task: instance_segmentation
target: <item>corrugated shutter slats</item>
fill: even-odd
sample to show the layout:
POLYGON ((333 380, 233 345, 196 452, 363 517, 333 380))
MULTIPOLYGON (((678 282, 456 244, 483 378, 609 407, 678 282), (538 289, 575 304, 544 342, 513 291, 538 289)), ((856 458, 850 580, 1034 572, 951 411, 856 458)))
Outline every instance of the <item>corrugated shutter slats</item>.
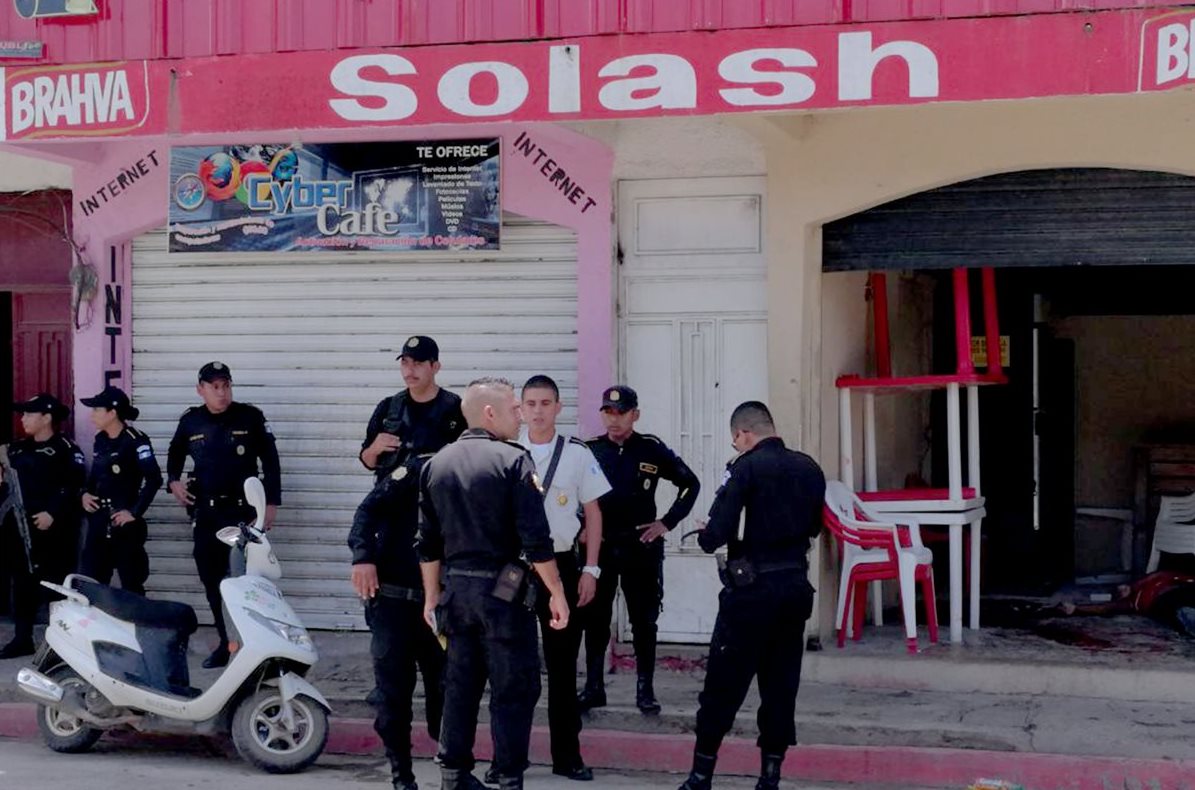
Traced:
MULTIPOLYGON (((233 369, 235 399, 261 406, 271 423, 282 459, 283 503, 272 539, 284 568, 283 590, 308 625, 317 628, 363 628, 360 605, 349 585, 349 552, 344 542, 354 509, 372 482, 356 457, 368 417, 377 401, 403 386, 395 358, 405 337, 415 333, 434 336, 442 349, 441 384, 457 392, 478 375, 505 375, 518 384, 534 373, 549 373, 559 382, 566 405, 561 426, 569 432, 575 424, 577 349, 575 237, 569 230, 508 215, 504 219, 502 251, 481 253, 376 253, 268 255, 167 254, 165 230, 148 234, 133 243, 133 396, 142 413, 138 426, 150 435, 162 461, 181 412, 197 402, 194 374, 203 363, 218 358, 233 369)), ((190 527, 181 508, 163 491, 150 511, 151 596, 185 601, 195 606, 202 621, 211 622, 191 557, 190 527)))

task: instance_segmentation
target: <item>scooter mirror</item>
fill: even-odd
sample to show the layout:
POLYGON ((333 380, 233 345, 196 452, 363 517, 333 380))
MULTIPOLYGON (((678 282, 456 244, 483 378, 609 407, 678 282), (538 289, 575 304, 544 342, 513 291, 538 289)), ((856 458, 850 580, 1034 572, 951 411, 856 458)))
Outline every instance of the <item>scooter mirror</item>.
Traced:
MULTIPOLYGON (((250 477, 245 480, 243 487, 246 501, 256 512, 259 520, 264 517, 266 506, 266 497, 263 484, 259 478, 255 477, 250 477)), ((259 523, 258 528, 262 527, 259 523)))
POLYGON ((237 543, 241 534, 241 528, 237 526, 229 526, 220 529, 216 534, 218 540, 231 546, 237 543))

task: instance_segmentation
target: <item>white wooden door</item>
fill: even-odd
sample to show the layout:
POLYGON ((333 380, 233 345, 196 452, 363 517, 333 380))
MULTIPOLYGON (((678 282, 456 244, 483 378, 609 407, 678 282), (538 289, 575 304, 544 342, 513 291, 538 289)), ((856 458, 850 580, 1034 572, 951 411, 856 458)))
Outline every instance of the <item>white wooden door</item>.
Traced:
MULTIPOLYGON (((718 583, 714 560, 681 535, 695 527, 694 521, 705 518, 728 459, 733 455, 728 427, 729 414, 742 400, 767 398, 766 267, 763 248, 763 177, 622 181, 619 190, 619 316, 620 378, 639 392, 642 416, 637 429, 658 435, 690 465, 702 481, 701 496, 689 519, 667 536, 664 607, 659 622, 661 642, 708 643, 716 614, 718 583)), ((676 495, 673 487, 661 484, 657 495, 661 514, 676 495)), ((629 638, 625 616, 620 607, 620 633, 629 638)))

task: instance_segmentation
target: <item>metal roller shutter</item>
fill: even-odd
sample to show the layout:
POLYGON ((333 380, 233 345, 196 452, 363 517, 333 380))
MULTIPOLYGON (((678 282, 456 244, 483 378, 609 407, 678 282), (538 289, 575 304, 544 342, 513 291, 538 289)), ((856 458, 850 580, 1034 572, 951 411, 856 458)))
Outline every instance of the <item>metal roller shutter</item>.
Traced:
MULTIPOLYGON (((164 229, 136 239, 133 246, 132 291, 133 384, 141 418, 136 424, 150 435, 163 461, 179 415, 197 402, 194 374, 203 363, 216 359, 226 362, 235 374, 234 398, 262 407, 271 423, 281 455, 283 502, 272 539, 284 568, 283 590, 308 626, 318 628, 364 628, 361 607, 348 582, 350 556, 344 541, 356 506, 372 482, 356 457, 368 418, 377 401, 403 386, 395 357, 405 337, 417 333, 434 336, 441 347, 441 385, 458 392, 478 375, 505 375, 518 384, 534 373, 547 373, 559 381, 565 406, 561 429, 571 433, 576 423, 577 317, 575 237, 570 230, 506 214, 500 252, 302 255, 168 254, 164 229)), ((191 556, 190 528, 183 511, 164 490, 149 512, 150 595, 192 603, 203 621, 211 622, 191 556)))
POLYGON ((1179 174, 1100 168, 1065 168, 1004 173, 944 186, 889 202, 824 225, 823 269, 827 271, 856 270, 956 268, 960 266, 1047 267, 1082 265, 1188 265, 1195 242, 1195 179, 1179 174))

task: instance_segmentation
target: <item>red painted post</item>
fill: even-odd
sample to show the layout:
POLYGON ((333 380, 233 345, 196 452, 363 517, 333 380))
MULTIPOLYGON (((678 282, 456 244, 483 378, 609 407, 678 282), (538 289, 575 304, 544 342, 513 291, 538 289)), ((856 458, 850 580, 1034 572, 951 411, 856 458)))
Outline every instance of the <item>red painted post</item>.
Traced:
POLYGON ((877 376, 883 378, 892 377, 890 338, 888 300, 886 278, 886 274, 881 272, 872 272, 869 276, 872 297, 877 376))
POLYGON ((957 371, 958 375, 969 375, 974 373, 974 366, 971 355, 971 325, 969 307, 969 270, 965 268, 958 268, 953 270, 957 371))
POLYGON ((985 267, 981 269, 982 279, 983 303, 985 330, 987 349, 987 371, 989 375, 1002 375, 1002 357, 1000 347, 1000 339, 994 269, 990 267, 985 267))

